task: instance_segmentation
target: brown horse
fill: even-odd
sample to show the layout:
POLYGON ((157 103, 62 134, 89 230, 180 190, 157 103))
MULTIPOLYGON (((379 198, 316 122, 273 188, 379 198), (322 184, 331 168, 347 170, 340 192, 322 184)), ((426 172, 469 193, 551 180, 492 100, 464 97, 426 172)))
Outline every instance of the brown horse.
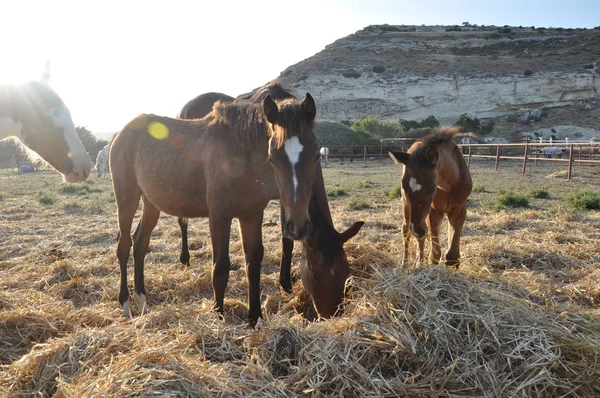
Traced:
POLYGON ((39 155, 63 175, 64 180, 70 183, 79 182, 87 179, 91 169, 91 162, 81 141, 78 136, 69 111, 59 96, 44 82, 31 81, 20 85, 0 85, 0 140, 11 137, 15 137, 27 147, 39 155))
POLYGON ((460 238, 466 215, 466 202, 472 190, 472 182, 469 170, 463 158, 462 152, 452 139, 458 134, 458 128, 444 127, 431 133, 411 146, 407 152, 387 150, 397 164, 403 164, 402 191, 404 214, 403 232, 404 242, 403 263, 408 263, 409 240, 412 233, 419 241, 419 261, 423 261, 424 242, 427 231, 426 218, 431 230, 432 247, 430 261, 434 264, 438 264, 441 256, 441 249, 439 239, 439 231, 444 215, 447 214, 449 222, 449 248, 445 256, 447 266, 458 266, 460 255, 460 238))
MULTIPOLYGON (((313 225, 312 233, 303 243, 303 260, 301 264, 301 275, 305 288, 311 295, 318 313, 323 317, 329 317, 337 312, 343 299, 345 282, 349 274, 349 265, 342 245, 348 240, 358 233, 364 222, 357 222, 341 234, 335 230, 329 208, 320 165, 318 165, 316 172, 309 209, 309 215, 313 225)), ((195 118, 203 117, 203 113, 212 106, 213 102, 220 101, 233 101, 232 97, 219 93, 207 93, 199 96, 188 102, 180 112, 179 117, 189 116, 195 118)), ((292 293, 291 270, 291 264, 294 241, 286 237, 285 230, 282 230, 282 249, 280 279, 281 286, 288 293, 292 293)), ((259 102, 269 95, 278 100, 294 98, 292 94, 276 83, 272 83, 251 94, 239 97, 235 101, 248 100, 255 102, 259 102)), ((180 218, 179 222, 182 232, 182 248, 180 259, 182 263, 189 265, 189 253, 187 237, 188 220, 180 218)), ((282 220, 284 220, 284 210, 282 206, 282 220)))
POLYGON ((263 211, 271 198, 280 197, 284 211, 284 230, 287 237, 297 240, 304 240, 311 233, 312 225, 308 215, 308 206, 319 157, 319 148, 313 131, 316 108, 313 98, 308 93, 303 101, 291 100, 274 102, 269 95, 261 103, 216 104, 209 116, 199 120, 182 120, 143 114, 137 117, 115 136, 110 149, 110 166, 118 211, 120 237, 118 242, 117 251, 121 272, 121 284, 119 300, 125 316, 130 316, 127 282, 127 262, 131 245, 130 229, 140 198, 143 203, 142 218, 134 234, 135 300, 143 312, 147 310, 143 273, 143 264, 151 233, 157 222, 161 211, 174 216, 187 218, 208 217, 213 251, 213 286, 216 309, 223 314, 224 296, 230 270, 229 243, 231 222, 234 217, 239 219, 247 270, 249 289, 249 318, 252 324, 261 316, 260 301, 260 264, 263 258, 262 231, 263 211))

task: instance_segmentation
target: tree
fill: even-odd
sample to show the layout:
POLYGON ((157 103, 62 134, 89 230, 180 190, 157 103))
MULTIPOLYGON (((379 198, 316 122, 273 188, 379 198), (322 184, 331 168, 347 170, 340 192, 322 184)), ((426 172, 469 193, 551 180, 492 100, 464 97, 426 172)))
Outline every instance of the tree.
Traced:
POLYGON ((491 118, 487 123, 483 123, 476 117, 471 118, 465 113, 459 116, 459 118, 455 125, 461 127, 463 132, 472 132, 478 134, 486 135, 491 133, 493 129, 495 124, 491 118))
POLYGON ((76 126, 76 131, 88 154, 92 159, 96 158, 98 153, 108 142, 104 140, 98 140, 93 134, 93 133, 84 126, 76 126))

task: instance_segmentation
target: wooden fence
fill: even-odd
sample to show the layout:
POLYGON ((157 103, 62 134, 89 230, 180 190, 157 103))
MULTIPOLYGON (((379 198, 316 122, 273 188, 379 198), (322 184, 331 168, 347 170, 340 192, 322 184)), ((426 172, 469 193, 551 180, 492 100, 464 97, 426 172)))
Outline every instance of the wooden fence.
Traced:
MULTIPOLYGON (((472 159, 494 160, 497 171, 501 160, 518 161, 522 162, 522 174, 526 173, 527 165, 531 163, 546 162, 565 163, 567 171, 567 180, 571 180, 573 165, 578 164, 595 165, 600 164, 600 143, 595 141, 581 142, 531 142, 527 139, 522 143, 492 144, 457 144, 462 150, 469 167, 472 159)), ((382 139, 379 146, 369 145, 357 145, 351 146, 335 145, 327 146, 330 152, 327 158, 321 157, 326 166, 333 158, 347 161, 356 159, 366 167, 368 161, 381 163, 388 158, 386 149, 397 149, 406 151, 417 138, 401 138, 397 139, 382 139)))

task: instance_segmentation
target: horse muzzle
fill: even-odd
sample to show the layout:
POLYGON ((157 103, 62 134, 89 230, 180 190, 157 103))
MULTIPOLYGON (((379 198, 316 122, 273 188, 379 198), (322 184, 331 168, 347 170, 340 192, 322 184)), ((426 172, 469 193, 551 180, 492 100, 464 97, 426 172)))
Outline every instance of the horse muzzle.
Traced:
POLYGON ((284 229, 284 233, 286 237, 295 240, 305 240, 309 236, 312 231, 312 222, 308 219, 299 227, 298 223, 291 220, 286 221, 284 229))

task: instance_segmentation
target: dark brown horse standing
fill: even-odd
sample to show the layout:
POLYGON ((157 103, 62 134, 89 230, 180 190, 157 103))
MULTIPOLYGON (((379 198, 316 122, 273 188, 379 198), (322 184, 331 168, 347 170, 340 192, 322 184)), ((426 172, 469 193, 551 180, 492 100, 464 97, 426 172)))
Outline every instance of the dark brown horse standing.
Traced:
POLYGON ((466 202, 472 190, 472 182, 470 173, 460 148, 453 142, 453 138, 458 135, 458 128, 444 127, 431 133, 411 146, 407 152, 387 150, 396 163, 403 165, 402 190, 404 217, 403 229, 404 247, 403 263, 407 265, 408 259, 410 234, 414 235, 419 241, 419 262, 424 260, 424 242, 427 231, 426 218, 431 230, 432 247, 430 261, 434 264, 438 264, 441 256, 441 249, 439 239, 439 231, 444 215, 448 214, 449 226, 449 248, 445 256, 447 266, 458 266, 460 255, 460 239, 466 216, 466 202))
POLYGON ((174 216, 187 218, 208 217, 213 251, 213 286, 216 309, 222 313, 230 266, 229 247, 231 221, 235 217, 239 219, 248 276, 249 318, 252 324, 261 316, 260 301, 260 265, 263 257, 262 232, 263 211, 271 198, 280 196, 284 213, 284 229, 289 239, 304 240, 313 228, 307 212, 314 179, 319 160, 319 148, 313 131, 316 108, 314 100, 308 93, 303 101, 291 100, 275 102, 268 95, 261 103, 217 104, 208 116, 199 120, 182 120, 143 114, 137 117, 115 136, 110 149, 110 166, 118 211, 120 237, 116 248, 121 270, 120 302, 124 316, 130 316, 127 282, 127 262, 132 242, 130 235, 132 221, 141 197, 143 204, 142 218, 134 234, 135 300, 143 312, 147 310, 143 273, 144 258, 148 248, 151 233, 157 222, 161 211, 174 216))
MULTIPOLYGON (((317 311, 321 317, 329 317, 335 314, 343 300, 345 283, 350 271, 343 244, 358 233, 364 222, 355 223, 343 233, 339 233, 335 230, 329 208, 320 163, 316 171, 309 208, 309 216, 313 224, 312 232, 303 243, 303 259, 301 263, 301 276, 305 288, 311 295, 317 311)), ((215 101, 231 101, 232 97, 218 93, 203 94, 188 102, 180 112, 179 117, 203 117, 203 112, 210 108, 215 101)), ((292 253, 294 242, 286 236, 285 229, 282 229, 282 249, 280 279, 281 286, 288 293, 292 293, 291 270, 292 253)), ((255 102, 261 102, 268 94, 277 100, 294 98, 292 94, 276 83, 271 83, 250 94, 238 97, 235 101, 248 100, 255 102)), ((182 263, 189 265, 189 253, 187 241, 187 220, 179 218, 179 222, 182 230, 182 248, 180 259, 182 263)), ((284 220, 284 209, 282 205, 282 215, 280 219, 284 220)))

